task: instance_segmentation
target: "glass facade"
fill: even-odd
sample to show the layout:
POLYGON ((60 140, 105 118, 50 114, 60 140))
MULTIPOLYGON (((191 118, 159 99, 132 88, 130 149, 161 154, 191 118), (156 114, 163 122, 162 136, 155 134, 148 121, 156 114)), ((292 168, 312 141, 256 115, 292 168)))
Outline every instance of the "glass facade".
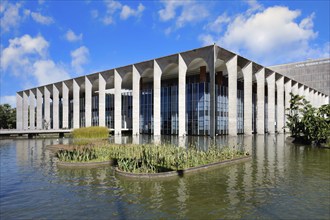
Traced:
POLYGON ((200 75, 187 77, 186 92, 186 128, 188 135, 208 135, 210 128, 210 100, 209 83, 207 78, 204 82, 200 82, 200 75))
MULTIPOLYGON (((186 131, 188 135, 210 135, 210 86, 208 72, 201 77, 200 74, 188 75, 186 79, 186 131)), ((162 80, 161 85, 161 134, 166 135, 176 135, 179 133, 178 128, 178 79, 162 80)), ((228 79, 221 74, 220 82, 217 75, 215 86, 215 132, 219 135, 228 135, 228 79)), ((140 127, 139 129, 141 134, 153 134, 153 82, 141 84, 140 90, 140 127)), ((127 90, 122 92, 121 108, 122 106, 122 129, 132 130, 132 102, 133 100, 132 91, 127 90)), ((237 81, 237 134, 244 134, 244 98, 243 81, 237 81)), ((105 124, 109 129, 114 129, 114 94, 109 93, 105 95, 105 124)), ((91 126, 99 126, 99 96, 97 94, 92 96, 92 105, 91 126)), ((256 132, 257 104, 256 84, 253 84, 252 93, 252 128, 254 133, 256 132)), ((79 127, 86 127, 85 110, 85 96, 81 95, 79 102, 79 127)), ((268 105, 267 86, 265 86, 265 109, 264 107, 265 132, 268 132, 268 105)), ((69 128, 73 128, 73 100, 71 96, 69 100, 69 128)), ((62 128, 62 121, 63 117, 62 108, 62 98, 59 101, 59 127, 62 128)), ((52 119, 52 102, 50 102, 50 114, 52 119)), ((275 106, 275 119, 277 119, 277 110, 275 106)), ((277 98, 275 93, 275 105, 277 104, 277 98)), ((44 116, 44 107, 43 109, 43 118, 44 116)), ((51 120, 51 128, 53 124, 51 120)))
MULTIPOLYGON (((106 94, 105 99, 105 117, 106 117, 105 120, 106 127, 113 129, 114 129, 114 95, 112 94, 106 94)), ((95 107, 98 108, 98 107, 99 106, 95 107)), ((98 116, 97 117, 98 119, 98 116)))
POLYGON ((162 82, 161 93, 161 134, 165 134, 167 135, 174 134, 178 134, 178 93, 177 78, 176 80, 170 81, 166 81, 162 82))
POLYGON ((145 134, 152 134, 153 132, 153 85, 151 84, 143 84, 143 86, 141 86, 140 93, 140 133, 145 134))
POLYGON ((122 93, 122 106, 121 111, 122 109, 122 128, 125 129, 132 129, 132 91, 130 91, 122 93))
POLYGON ((98 109, 99 101, 99 96, 97 95, 93 96, 92 97, 92 118, 91 122, 92 126, 98 126, 99 124, 99 113, 98 109))

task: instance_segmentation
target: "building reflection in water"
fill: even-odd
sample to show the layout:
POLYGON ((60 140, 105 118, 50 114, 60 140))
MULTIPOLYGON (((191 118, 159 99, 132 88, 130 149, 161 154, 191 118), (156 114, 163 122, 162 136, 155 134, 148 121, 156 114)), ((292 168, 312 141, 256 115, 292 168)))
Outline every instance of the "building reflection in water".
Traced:
POLYGON ((125 202, 129 204, 144 204, 155 210, 155 214, 167 213, 176 203, 177 215, 181 218, 193 218, 198 215, 197 210, 188 209, 197 202, 202 205, 205 212, 226 217, 238 218, 244 214, 238 212, 236 217, 231 211, 231 216, 226 216, 227 211, 244 204, 246 214, 261 203, 267 201, 264 194, 259 193, 258 188, 268 188, 267 193, 272 197, 272 190, 277 187, 279 180, 285 178, 286 167, 292 154, 302 154, 302 150, 294 150, 286 146, 284 135, 257 135, 253 136, 239 136, 232 139, 228 136, 218 137, 213 140, 203 136, 189 137, 182 139, 171 136, 155 139, 150 136, 120 137, 111 138, 109 142, 122 143, 153 143, 158 141, 165 143, 188 146, 193 145, 205 150, 210 144, 221 145, 237 145, 252 153, 253 160, 246 162, 218 168, 200 173, 167 179, 147 180, 134 180, 115 176, 112 167, 88 168, 81 169, 73 168, 58 168, 55 163, 50 151, 45 146, 58 143, 68 143, 69 139, 40 139, 16 140, 17 162, 20 167, 31 166, 41 170, 47 175, 56 175, 58 183, 63 183, 75 186, 90 186, 88 192, 75 191, 82 196, 111 195, 119 196, 125 202))

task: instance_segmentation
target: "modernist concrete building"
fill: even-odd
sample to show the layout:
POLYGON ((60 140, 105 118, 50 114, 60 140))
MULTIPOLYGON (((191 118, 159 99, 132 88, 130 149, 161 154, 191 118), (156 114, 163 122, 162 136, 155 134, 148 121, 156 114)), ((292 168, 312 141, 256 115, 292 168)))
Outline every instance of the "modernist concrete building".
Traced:
POLYGON ((105 71, 18 92, 17 97, 17 129, 21 130, 48 129, 69 129, 95 125, 106 126, 117 135, 125 130, 132 131, 133 136, 143 133, 156 135, 169 134, 182 136, 187 135, 208 135, 213 136, 223 134, 233 135, 258 133, 258 134, 282 132, 285 122, 285 108, 289 106, 290 92, 303 95, 316 107, 329 102, 329 95, 323 93, 236 54, 215 45, 209 46, 163 57, 105 71))
POLYGON ((314 88, 323 93, 329 96, 330 94, 330 58, 322 58, 324 59, 309 60, 301 62, 291 63, 278 65, 274 66, 270 66, 269 68, 285 76, 289 77, 310 87, 314 88))

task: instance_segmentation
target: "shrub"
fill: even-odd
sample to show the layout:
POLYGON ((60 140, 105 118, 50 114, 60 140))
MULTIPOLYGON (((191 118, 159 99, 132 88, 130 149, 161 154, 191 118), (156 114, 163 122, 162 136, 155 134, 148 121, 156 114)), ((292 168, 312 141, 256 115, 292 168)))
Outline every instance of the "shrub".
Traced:
POLYGON ((304 97, 290 93, 291 97, 290 102, 290 108, 285 109, 288 111, 287 118, 287 126, 291 132, 291 136, 298 140, 303 140, 307 143, 311 143, 313 142, 316 144, 325 143, 330 135, 330 104, 323 105, 319 108, 313 107, 304 97))
POLYGON ((91 127, 86 127, 82 128, 74 129, 72 133, 73 138, 78 139, 90 138, 105 139, 109 137, 109 133, 108 128, 104 127, 100 127, 95 126, 91 127))

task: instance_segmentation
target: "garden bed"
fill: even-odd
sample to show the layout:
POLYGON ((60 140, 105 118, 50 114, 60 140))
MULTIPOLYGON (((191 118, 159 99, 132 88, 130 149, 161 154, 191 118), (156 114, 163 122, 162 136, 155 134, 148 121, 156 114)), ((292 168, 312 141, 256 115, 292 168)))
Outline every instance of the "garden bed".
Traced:
POLYGON ((183 177, 184 175, 211 169, 212 168, 214 168, 231 164, 248 161, 252 159, 252 156, 242 156, 244 157, 226 160, 218 162, 210 163, 211 164, 202 165, 181 170, 164 172, 156 173, 134 173, 122 171, 117 167, 115 169, 115 174, 126 177, 133 178, 143 178, 141 179, 159 178, 172 177, 176 176, 183 177))

